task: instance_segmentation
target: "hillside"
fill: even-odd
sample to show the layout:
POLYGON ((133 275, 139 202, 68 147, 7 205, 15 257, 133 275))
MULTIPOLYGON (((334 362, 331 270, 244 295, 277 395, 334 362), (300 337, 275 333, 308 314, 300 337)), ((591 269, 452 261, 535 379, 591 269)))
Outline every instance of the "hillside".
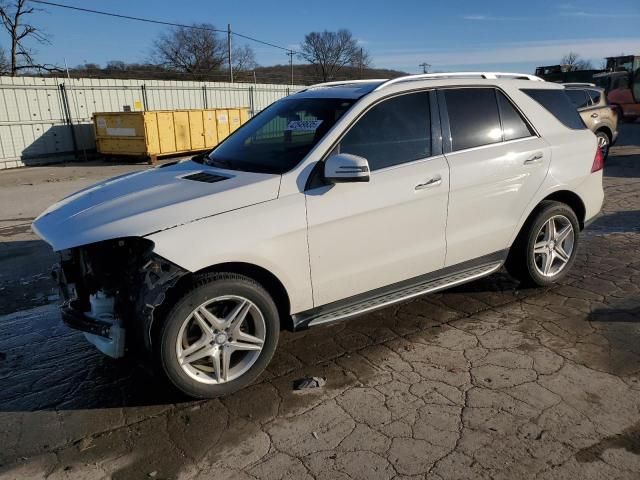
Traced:
MULTIPOLYGON (((112 62, 104 67, 94 64, 88 64, 71 69, 69 74, 73 77, 106 78, 172 80, 223 81, 228 81, 228 71, 221 71, 204 74, 192 74, 168 70, 160 66, 147 64, 125 64, 121 62, 112 62)), ((291 84, 291 70, 289 65, 276 65, 272 66, 260 66, 255 68, 255 76, 253 71, 235 72, 234 80, 238 82, 257 83, 291 84)), ((384 78, 393 78, 407 74, 400 71, 385 69, 366 68, 361 71, 357 68, 351 67, 343 67, 337 76, 330 80, 340 80, 384 78)), ((297 64, 293 66, 293 83, 306 85, 321 82, 322 78, 317 73, 313 65, 297 64)))

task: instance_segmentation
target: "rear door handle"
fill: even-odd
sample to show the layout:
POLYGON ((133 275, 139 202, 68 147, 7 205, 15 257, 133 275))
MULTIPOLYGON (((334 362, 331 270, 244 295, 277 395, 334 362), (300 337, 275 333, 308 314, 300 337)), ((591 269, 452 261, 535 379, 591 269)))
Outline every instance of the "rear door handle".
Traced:
POLYGON ((534 164, 541 163, 542 160, 544 156, 542 152, 537 152, 531 156, 524 161, 524 165, 529 165, 534 164))
POLYGON ((597 118, 599 115, 597 113, 593 113, 589 116, 591 116, 591 118, 597 118))
POLYGON ((422 183, 415 186, 415 190, 420 190, 438 186, 442 183, 442 179, 440 175, 437 175, 422 183))

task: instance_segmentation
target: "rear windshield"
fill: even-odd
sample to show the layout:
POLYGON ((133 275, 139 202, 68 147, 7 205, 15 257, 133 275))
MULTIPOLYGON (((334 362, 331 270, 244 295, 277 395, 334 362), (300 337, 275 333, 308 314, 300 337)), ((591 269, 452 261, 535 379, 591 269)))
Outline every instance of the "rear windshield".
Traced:
POLYGON ((541 105, 567 127, 571 129, 585 129, 587 128, 578 113, 576 107, 571 101, 564 90, 538 89, 523 89, 522 91, 541 105))
POLYGON ((243 126, 211 152, 205 161, 208 165, 227 169, 263 173, 282 174, 294 168, 353 104, 355 100, 347 99, 305 98, 288 98, 272 104, 243 126))

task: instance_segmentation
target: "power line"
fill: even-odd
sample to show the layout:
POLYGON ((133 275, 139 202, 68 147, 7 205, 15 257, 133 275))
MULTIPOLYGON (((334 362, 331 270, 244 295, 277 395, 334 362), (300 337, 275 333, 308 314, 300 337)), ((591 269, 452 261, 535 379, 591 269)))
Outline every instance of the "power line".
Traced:
MULTIPOLYGON (((227 30, 218 29, 194 25, 188 25, 171 22, 138 17, 96 10, 68 5, 42 0, 30 0, 34 3, 36 3, 78 11, 123 19, 162 25, 199 30, 210 31, 218 33, 227 33, 227 30)), ((294 51, 289 48, 284 47, 246 35, 235 32, 231 32, 231 34, 248 40, 268 46, 286 51, 294 51)))

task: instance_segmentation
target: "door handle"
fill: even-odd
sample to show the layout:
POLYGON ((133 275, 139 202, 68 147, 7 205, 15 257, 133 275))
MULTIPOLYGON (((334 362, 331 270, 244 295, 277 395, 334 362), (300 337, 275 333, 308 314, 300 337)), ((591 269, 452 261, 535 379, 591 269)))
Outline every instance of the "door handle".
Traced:
POLYGON ((524 161, 524 165, 529 165, 534 164, 541 163, 543 156, 544 156, 542 152, 537 152, 531 156, 524 161))
POLYGON ((591 118, 597 118, 599 115, 597 113, 593 113, 589 116, 591 116, 591 118))
POLYGON ((422 183, 415 186, 415 190, 420 190, 433 187, 438 186, 442 183, 442 179, 440 175, 437 175, 422 183))

